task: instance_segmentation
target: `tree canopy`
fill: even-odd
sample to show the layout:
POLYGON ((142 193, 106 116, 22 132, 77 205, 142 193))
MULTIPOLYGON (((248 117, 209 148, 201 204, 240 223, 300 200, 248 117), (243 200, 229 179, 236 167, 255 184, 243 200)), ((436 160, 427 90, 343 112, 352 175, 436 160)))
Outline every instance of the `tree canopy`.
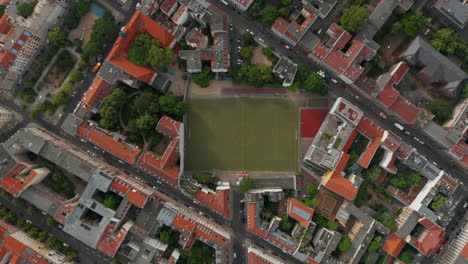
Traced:
POLYGON ((83 75, 81 71, 79 70, 72 70, 69 75, 69 80, 73 82, 81 81, 83 79, 83 75))
POLYGON ((130 48, 128 52, 130 60, 134 63, 140 65, 151 66, 158 69, 165 68, 171 62, 172 56, 172 51, 169 49, 160 47, 159 42, 154 39, 147 33, 143 33, 136 36, 132 43, 130 48))
POLYGON ((58 47, 64 47, 68 45, 69 43, 68 39, 67 38, 67 34, 64 32, 58 27, 55 27, 51 29, 48 34, 48 40, 54 45, 58 47))
POLYGON ((249 177, 246 177, 240 182, 239 187, 240 191, 243 192, 247 192, 253 188, 254 188, 255 184, 255 180, 249 177))
POLYGON ((103 206, 112 210, 115 211, 117 210, 119 205, 122 200, 122 198, 118 195, 111 192, 105 194, 102 204, 103 206))
POLYGON ((430 207, 434 210, 436 211, 440 211, 444 206, 447 199, 446 197, 439 193, 434 197, 434 198, 432 202, 430 207))
POLYGON ((82 16, 83 16, 89 12, 90 6, 90 2, 88 1, 81 1, 77 3, 74 3, 71 5, 69 13, 64 17, 64 25, 67 29, 71 30, 77 27, 82 16))
POLYGON ((93 26, 93 30, 91 34, 90 41, 84 46, 82 56, 82 60, 88 61, 93 58, 100 54, 105 44, 109 42, 114 39, 118 32, 115 23, 114 19, 110 12, 106 11, 102 17, 96 20, 93 26))
POLYGON ((410 37, 414 37, 426 27, 428 20, 428 18, 421 13, 408 13, 403 16, 403 17, 401 21, 401 27, 406 35, 410 37))
POLYGON ((241 48, 240 53, 241 57, 246 60, 250 60, 253 55, 254 47, 252 46, 245 46, 241 48))
POLYGON ((439 123, 442 124, 447 121, 451 119, 452 115, 452 110, 453 110, 452 106, 450 102, 444 99, 436 99, 429 103, 429 111, 434 114, 434 120, 439 123))
POLYGON ((344 234, 338 246, 338 249, 342 252, 344 252, 348 250, 351 246, 351 240, 349 236, 344 234))
POLYGON ((368 249, 366 250, 370 253, 376 252, 379 249, 384 245, 384 240, 382 236, 378 235, 376 236, 375 236, 369 245, 368 249))
POLYGON ((99 122, 106 128, 111 129, 116 128, 119 123, 119 118, 120 108, 124 105, 128 98, 127 94, 120 88, 116 88, 106 97, 104 98, 102 107, 100 109, 100 114, 101 118, 99 122))
POLYGON ((445 55, 451 55, 460 52, 460 54, 466 54, 467 46, 466 42, 457 34, 453 30, 448 28, 446 28, 439 30, 433 34, 432 38, 430 41, 431 45, 440 52, 445 55))
POLYGON ((368 180, 373 181, 374 181, 382 174, 382 170, 380 166, 372 166, 367 172, 366 170, 365 176, 368 180))
POLYGON ((321 76, 319 76, 317 72, 312 72, 305 81, 303 85, 303 88, 307 91, 315 93, 321 95, 326 95, 328 92, 328 88, 321 76))
POLYGON ((413 171, 412 172, 406 173, 399 172, 395 175, 394 175, 390 181, 391 184, 397 188, 398 188, 405 191, 412 187, 413 186, 420 184, 422 180, 421 174, 417 172, 413 171))
POLYGON ((5 6, 1 5, 0 6, 0 17, 3 16, 5 10, 5 6))
POLYGON ((183 101, 182 103, 181 98, 179 98, 173 95, 167 94, 166 95, 160 96, 159 99, 160 110, 167 113, 171 115, 174 115, 178 117, 182 117, 185 113, 187 110, 187 106, 183 101))
POLYGON ((262 12, 261 21, 263 26, 267 27, 273 24, 274 21, 280 16, 280 12, 278 8, 274 6, 270 5, 269 5, 265 7, 262 12))
POLYGON ((353 33, 355 33, 360 32, 367 23, 368 22, 368 18, 369 16, 368 11, 365 7, 355 6, 351 6, 351 7, 344 9, 342 15, 340 19, 341 24, 344 29, 353 33))
POLYGON ((24 2, 16 6, 17 12, 17 14, 25 18, 28 18, 34 11, 35 5, 36 7, 37 2, 32 2, 24 2))
POLYGON ((73 66, 75 62, 71 54, 66 50, 62 50, 60 54, 58 55, 55 66, 61 71, 63 72, 72 67, 74 67, 73 66))
POLYGON ((272 68, 271 66, 260 66, 249 64, 243 64, 235 75, 236 79, 243 81, 251 85, 258 87, 262 87, 269 83, 272 83, 273 79, 272 68))
POLYGON ((215 74, 213 73, 209 67, 204 67, 202 71, 199 73, 197 73, 193 74, 193 81, 201 87, 205 88, 209 86, 210 82, 214 77, 215 74))

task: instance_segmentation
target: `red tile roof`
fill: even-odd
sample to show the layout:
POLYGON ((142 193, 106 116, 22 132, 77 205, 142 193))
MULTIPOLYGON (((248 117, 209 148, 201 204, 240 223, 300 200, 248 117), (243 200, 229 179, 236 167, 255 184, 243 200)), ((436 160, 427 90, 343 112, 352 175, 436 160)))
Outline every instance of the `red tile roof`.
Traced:
POLYGON ((111 85, 109 84, 100 77, 96 77, 84 96, 83 97, 82 101, 91 109, 97 108, 103 99, 110 93, 111 89, 111 85))
POLYGON ((393 152, 397 150, 399 147, 401 143, 401 139, 397 137, 397 136, 390 132, 388 132, 388 134, 386 138, 383 143, 386 148, 393 152))
POLYGON ((56 221, 63 225, 68 221, 68 217, 72 214, 74 207, 79 204, 76 202, 74 203, 70 203, 62 205, 57 211, 55 218, 56 221))
POLYGON ((173 9, 176 4, 177 6, 177 1, 175 0, 165 0, 160 7, 161 10, 168 16, 171 10, 172 9, 173 9))
POLYGON ((392 80, 396 83, 398 84, 403 78, 409 70, 409 65, 405 62, 403 61, 395 65, 390 69, 390 73, 392 76, 392 80))
POLYGON ((346 179, 342 176, 340 172, 334 171, 330 171, 330 175, 329 175, 327 180, 325 180, 324 185, 326 188, 335 193, 351 201, 353 201, 356 197, 358 190, 358 189, 353 186, 352 182, 346 179))
POLYGON ((399 95, 400 95, 398 91, 393 88, 393 81, 389 81, 382 91, 378 94, 376 98, 381 102, 388 107, 390 106, 398 99, 399 95))
POLYGON ((314 213, 314 209, 305 205, 294 198, 292 198, 288 200, 288 215, 299 222, 302 227, 307 228, 311 220, 314 213), (296 214, 299 212, 303 213, 301 214, 303 215, 296 214), (305 217, 307 218, 302 218, 305 217))
POLYGON ((397 258, 406 244, 405 240, 399 237, 394 233, 392 233, 385 243, 381 250, 385 251, 388 254, 394 258, 397 258))
POLYGON ((463 249, 460 254, 460 258, 461 257, 465 259, 468 260, 468 243, 466 243, 463 249))
POLYGON ((274 22, 272 26, 272 28, 280 33, 284 34, 286 31, 288 27, 289 23, 288 21, 281 17, 278 17, 274 22))
POLYGON ((368 138, 370 141, 366 149, 362 154, 358 162, 362 167, 367 168, 372 160, 376 152, 380 145, 380 142, 384 134, 384 130, 379 126, 371 120, 363 117, 358 124, 356 130, 368 138))
POLYGON ((205 206, 213 210, 222 215, 227 219, 230 219, 230 210, 229 206, 230 202, 230 189, 224 190, 218 190, 214 192, 209 191, 197 190, 195 194, 194 199, 198 201, 205 206))
POLYGON ((163 116, 159 121, 156 127, 156 130, 165 135, 172 138, 176 137, 180 135, 180 131, 182 124, 182 123, 175 120, 167 116, 163 116))
POLYGON ((141 151, 139 148, 135 147, 129 145, 124 142, 114 139, 110 132, 96 126, 92 126, 86 122, 84 122, 77 128, 77 134, 81 137, 85 139, 115 156, 124 161, 130 164, 134 164, 141 151))
POLYGON ((435 224, 426 218, 424 218, 418 222, 423 225, 427 230, 417 241, 413 236, 411 239, 415 244, 414 245, 417 249, 423 253, 428 256, 437 252, 443 243, 445 239, 444 238, 445 232, 439 225, 435 224))
MULTIPOLYGON (((7 175, 0 180, 0 187, 2 188, 15 197, 17 197, 37 179, 38 181, 37 177, 47 176, 43 174, 39 175, 35 169, 31 170, 26 173, 22 174, 23 170, 27 168, 27 166, 23 164, 17 164, 7 175)), ((44 178, 40 178, 39 181, 43 179, 44 178)))
POLYGON ((4 13, 0 19, 0 33, 5 34, 9 33, 8 32, 11 28, 11 26, 8 21, 8 17, 7 13, 4 13))
POLYGON ((411 124, 415 122, 416 121, 418 116, 422 113, 422 109, 419 108, 400 95, 393 105, 390 106, 390 110, 392 111, 401 118, 403 119, 407 122, 411 124))
POLYGON ((340 160, 335 168, 336 171, 340 172, 344 171, 345 168, 348 161, 349 161, 350 155, 347 153, 343 153, 340 159, 340 160))
POLYGON ((126 197, 128 201, 139 208, 143 208, 150 197, 153 193, 153 190, 149 186, 141 184, 133 178, 126 176, 122 176, 118 177, 115 177, 112 182, 110 186, 111 190, 120 195, 121 196, 126 197))
POLYGON ((104 253, 109 256, 114 257, 117 251, 124 239, 128 231, 123 228, 120 228, 114 235, 114 230, 116 227, 115 225, 109 224, 105 229, 102 235, 100 240, 98 242, 96 248, 104 253))
POLYGON ((159 41, 160 45, 163 47, 169 47, 174 40, 174 36, 150 18, 142 13, 138 8, 122 32, 126 34, 125 38, 119 36, 112 49, 107 56, 106 60, 110 62, 143 82, 150 83, 156 72, 148 67, 137 65, 129 61, 128 51, 134 38, 138 35, 144 33, 148 33, 153 38, 159 41))
POLYGON ((143 169, 152 174, 162 178, 172 185, 178 185, 178 180, 180 172, 178 168, 173 166, 174 167, 167 167, 163 169, 162 167, 161 158, 148 151, 145 151, 138 161, 138 166, 143 169))

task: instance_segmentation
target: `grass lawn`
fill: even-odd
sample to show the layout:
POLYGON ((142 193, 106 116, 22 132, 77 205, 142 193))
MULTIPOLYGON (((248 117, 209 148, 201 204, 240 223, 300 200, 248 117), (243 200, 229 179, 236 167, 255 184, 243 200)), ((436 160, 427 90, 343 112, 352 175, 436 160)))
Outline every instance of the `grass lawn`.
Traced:
POLYGON ((274 99, 226 98, 224 99, 193 99, 189 102, 187 142, 187 154, 186 169, 191 171, 216 169, 223 170, 270 171, 297 171, 297 152, 298 106, 291 102, 283 99, 274 99))

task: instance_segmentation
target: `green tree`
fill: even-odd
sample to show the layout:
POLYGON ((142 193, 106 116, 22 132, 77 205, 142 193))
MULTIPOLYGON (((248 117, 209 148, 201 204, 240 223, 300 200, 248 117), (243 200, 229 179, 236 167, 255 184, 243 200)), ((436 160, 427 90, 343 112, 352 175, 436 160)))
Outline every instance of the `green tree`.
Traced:
POLYGON ((399 21, 397 21, 393 23, 391 29, 390 28, 390 33, 394 35, 398 34, 403 30, 403 26, 401 22, 399 21))
POLYGON ((270 5, 268 5, 263 9, 261 19, 263 26, 267 27, 273 24, 273 23, 280 15, 278 8, 274 6, 270 5))
POLYGON ((273 79, 272 71, 272 67, 268 66, 260 66, 249 64, 243 64, 234 77, 238 80, 243 81, 251 85, 258 87, 262 87, 269 83, 272 83, 273 79))
POLYGON ((291 230, 292 226, 292 224, 288 216, 283 216, 280 226, 281 230, 284 232, 289 232, 291 230))
POLYGON ((69 94, 62 90, 61 90, 53 97, 52 102, 53 105, 58 106, 64 104, 68 101, 69 97, 69 94))
POLYGON ((401 25, 404 32, 407 36, 412 37, 416 36, 422 30, 426 27, 428 20, 428 18, 421 13, 411 13, 409 12, 404 15, 401 21, 401 25))
POLYGON ((17 197, 13 199, 12 202, 15 206, 21 206, 21 207, 25 206, 26 202, 21 198, 17 197))
POLYGON ((334 231, 336 231, 338 228, 338 223, 334 221, 328 221, 327 226, 328 229, 334 231))
POLYGON ((99 47, 98 43, 90 41, 85 45, 83 49, 82 58, 87 58, 85 61, 90 58, 93 58, 100 54, 101 50, 100 45, 99 47))
POLYGON ((101 118, 100 120, 100 124, 109 129, 114 128, 119 124, 119 115, 120 109, 125 103, 128 99, 127 95, 121 88, 116 88, 103 100, 103 104, 100 110, 100 114, 101 118))
POLYGON ((371 253, 375 252, 383 246, 384 242, 383 237, 379 235, 377 235, 376 237, 375 235, 368 248, 367 250, 370 254, 371 253))
POLYGON ((429 111, 434 114, 434 120, 439 123, 442 124, 451 119, 452 115, 452 111, 453 109, 451 104, 449 101, 439 98, 441 99, 436 99, 429 103, 429 111))
POLYGON ((66 260, 69 261, 75 261, 77 257, 77 253, 73 251, 70 251, 67 255, 66 260))
POLYGON ((150 65, 154 68, 159 69, 163 69, 167 67, 170 63, 172 59, 173 54, 171 49, 167 48, 160 47, 159 45, 153 45, 148 52, 148 56, 147 61, 148 65, 150 65))
POLYGON ((146 65, 147 63, 148 53, 150 49, 153 45, 157 45, 157 43, 149 34, 145 33, 137 35, 131 44, 130 48, 128 52, 130 60, 131 61, 136 64, 141 65, 146 65))
POLYGON ((441 194, 439 192, 434 198, 431 204, 431 208, 435 211, 440 211, 445 205, 446 200, 447 202, 447 198, 441 194))
POLYGON ((16 7, 17 11, 17 14, 25 18, 28 18, 34 11, 35 5, 36 7, 37 2, 24 2, 20 4, 19 3, 16 7))
POLYGON ((318 189, 316 185, 312 184, 308 186, 306 190, 306 195, 307 193, 308 198, 313 199, 314 199, 318 192, 318 189))
POLYGON ((38 213, 38 211, 34 206, 30 205, 29 207, 28 205, 27 212, 31 215, 33 215, 38 213))
MULTIPOLYGON (((268 56, 266 57, 271 57, 273 56, 273 52, 271 48, 262 48, 262 51, 263 55, 268 56)), ((291 0, 287 0, 289 1, 291 0)))
POLYGON ((72 70, 69 75, 69 80, 73 82, 77 82, 82 80, 83 79, 83 75, 81 71, 79 70, 72 70))
POLYGON ((360 32, 367 23, 368 22, 368 18, 369 16, 368 11, 365 7, 355 6, 351 6, 351 7, 344 9, 342 15, 340 19, 341 24, 344 29, 353 33, 355 33, 360 32))
POLYGON ((369 180, 371 181, 375 181, 382 173, 382 171, 381 167, 377 166, 373 166, 365 173, 365 177, 369 180))
POLYGON ((49 236, 45 242, 45 244, 46 248, 50 248, 49 249, 53 248, 54 244, 56 243, 56 239, 52 236, 49 236))
POLYGON ((244 35, 244 45, 247 46, 257 46, 257 43, 255 42, 254 35, 250 34, 252 33, 246 32, 244 35))
POLYGON ((155 94, 151 92, 144 92, 134 97, 132 101, 131 110, 132 112, 138 114, 136 115, 141 115, 145 113, 153 114, 154 115, 158 113, 159 111, 159 104, 158 99, 159 99, 158 95, 155 94))
POLYGON ((421 183, 422 179, 422 177, 420 173, 416 172, 412 172, 407 175, 407 179, 406 180, 409 186, 413 186, 418 185, 421 183))
POLYGON ((467 82, 464 87, 462 94, 462 98, 468 98, 468 82, 467 82))
POLYGON ((453 30, 448 28, 443 29, 439 30, 435 33, 434 33, 430 42, 431 45, 440 52, 445 55, 451 55, 460 52, 460 54, 466 54, 467 45, 465 41, 457 34, 453 30))
POLYGON ((49 236, 47 232, 43 231, 42 231, 38 233, 38 241, 42 243, 46 241, 49 236))
POLYGON ((145 113, 137 118, 136 121, 136 126, 141 132, 142 133, 146 135, 147 134, 152 130, 155 129, 157 123, 159 119, 158 120, 158 116, 154 115, 151 115, 147 113, 145 113))
POLYGON ((307 79, 311 73, 311 71, 309 65, 303 64, 299 64, 298 67, 295 77, 295 82, 297 82, 301 84, 302 85, 307 79))
POLYGON ((260 214, 260 217, 264 220, 268 221, 273 217, 273 213, 270 209, 266 208, 262 208, 262 210, 260 214))
POLYGON ((254 47, 252 46, 246 46, 241 48, 240 53, 241 57, 246 60, 250 60, 253 55, 254 47))
POLYGON ((210 173, 194 173, 192 176, 193 178, 201 184, 209 186, 210 185, 217 181, 217 177, 210 173))
POLYGON ((69 43, 68 39, 67 38, 67 34, 64 32, 58 27, 55 27, 51 29, 48 34, 48 38, 49 42, 58 47, 66 47, 69 43))
POLYGON ((106 193, 103 200, 102 204, 103 206, 112 210, 116 211, 122 199, 121 197, 113 193, 106 193))
POLYGON ((46 221, 47 225, 52 226, 56 225, 56 223, 55 219, 51 216, 47 216, 46 221))
POLYGON ((343 235, 339 244, 338 249, 342 252, 344 252, 348 250, 351 246, 351 240, 349 236, 347 235, 343 235))
POLYGON ((205 88, 209 86, 210 82, 214 77, 215 74, 213 73, 209 67, 204 67, 202 71, 199 73, 193 74, 193 81, 201 87, 205 88))
POLYGON ((55 65, 61 72, 65 71, 70 68, 74 65, 74 61, 71 54, 66 50, 64 50, 58 55, 57 60, 55 65))
POLYGON ((239 190, 242 192, 247 192, 252 189, 255 185, 255 180, 249 177, 246 177, 240 182, 239 186, 239 190))
POLYGON ((33 238, 37 238, 37 237, 39 233, 39 229, 35 227, 32 227, 28 232, 27 234, 29 234, 27 235, 33 238))
POLYGON ((1 5, 0 6, 0 17, 3 16, 5 10, 5 6, 1 5))
POLYGON ((311 92, 321 95, 325 95, 329 92, 327 86, 321 77, 316 72, 312 72, 308 77, 304 83, 303 85, 305 90, 311 92))

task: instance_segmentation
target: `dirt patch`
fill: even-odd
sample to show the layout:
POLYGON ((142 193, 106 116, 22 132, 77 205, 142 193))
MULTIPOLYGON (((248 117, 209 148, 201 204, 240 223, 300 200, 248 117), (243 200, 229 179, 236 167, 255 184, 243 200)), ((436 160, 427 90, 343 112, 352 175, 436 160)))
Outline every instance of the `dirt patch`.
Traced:
POLYGON ((80 22, 76 29, 72 30, 69 34, 68 38, 71 42, 75 39, 81 39, 83 43, 83 45, 87 43, 90 39, 91 34, 92 32, 92 28, 95 22, 98 18, 99 17, 95 14, 90 12, 83 16, 80 20, 80 22))
POLYGON ((272 63, 267 56, 264 55, 262 51, 262 47, 261 46, 257 46, 254 50, 253 55, 251 61, 251 63, 256 65, 271 66, 272 64, 272 63))
POLYGON ((51 89, 52 93, 59 88, 64 80, 67 76, 69 71, 64 72, 60 72, 58 69, 59 68, 54 67, 48 74, 46 78, 46 85, 51 89))
POLYGON ((185 73, 180 70, 177 63, 177 56, 178 55, 174 54, 173 59, 171 63, 168 68, 168 72, 165 74, 167 78, 171 81, 170 90, 174 95, 179 96, 184 96, 186 87, 186 81, 182 77, 185 73))

